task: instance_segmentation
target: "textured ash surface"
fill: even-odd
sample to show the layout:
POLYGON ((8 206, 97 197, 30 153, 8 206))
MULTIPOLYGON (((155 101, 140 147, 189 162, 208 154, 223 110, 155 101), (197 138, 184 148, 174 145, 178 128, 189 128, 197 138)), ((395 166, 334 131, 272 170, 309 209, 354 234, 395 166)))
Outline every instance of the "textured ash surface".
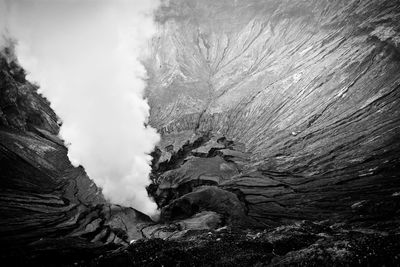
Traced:
MULTIPOLYGON (((238 190, 244 196, 248 209, 248 215, 262 224, 277 221, 297 219, 324 219, 337 216, 352 216, 352 204, 374 202, 400 191, 399 166, 400 141, 399 136, 399 88, 400 82, 399 1, 249 1, 172 1, 157 14, 160 22, 159 34, 153 44, 153 57, 147 64, 150 75, 149 100, 151 107, 151 124, 163 132, 159 165, 169 161, 173 170, 166 172, 163 167, 156 183, 162 189, 195 180, 214 182, 238 190), (211 138, 210 142, 183 155, 184 145, 204 136, 211 138), (224 149, 216 142, 221 136, 238 146, 224 149), (189 157, 208 157, 208 167, 204 168, 199 159, 189 157), (225 178, 228 169, 241 174, 225 178), (215 164, 221 164, 221 173, 215 173, 215 164), (220 155, 225 158, 225 169, 220 162, 220 155), (178 154, 185 163, 176 162, 178 154)), ((371 210, 369 216, 380 215, 371 210)))
POLYGON ((66 148, 58 136, 58 119, 46 100, 36 92, 38 87, 27 82, 10 49, 0 53, 0 214, 1 260, 17 265, 113 266, 118 265, 147 266, 243 266, 247 265, 266 266, 294 265, 303 266, 398 266, 400 261, 399 225, 400 199, 400 5, 399 1, 357 0, 345 1, 310 0, 304 1, 253 0, 242 1, 170 0, 168 4, 157 11, 158 32, 152 43, 152 57, 145 62, 149 75, 149 86, 146 93, 151 107, 150 124, 162 133, 162 140, 153 153, 152 183, 147 190, 161 208, 161 221, 155 224, 146 216, 132 209, 109 204, 82 168, 74 168, 68 160, 66 148))

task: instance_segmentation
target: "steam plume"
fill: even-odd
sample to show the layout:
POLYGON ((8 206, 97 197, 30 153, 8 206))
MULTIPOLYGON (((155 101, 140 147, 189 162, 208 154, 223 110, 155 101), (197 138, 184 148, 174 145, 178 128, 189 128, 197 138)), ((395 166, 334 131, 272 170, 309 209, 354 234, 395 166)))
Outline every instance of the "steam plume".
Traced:
POLYGON ((155 30, 152 13, 159 3, 155 0, 16 0, 0 0, 0 7, 5 10, 7 19, 0 21, 18 42, 17 55, 23 67, 30 73, 28 79, 37 82, 41 87, 41 92, 52 102, 52 107, 63 121, 60 134, 69 145, 69 158, 75 166, 80 164, 84 166, 88 174, 103 190, 104 195, 113 203, 131 206, 148 214, 154 214, 157 206, 148 198, 145 187, 149 182, 150 162, 151 158, 149 154, 160 138, 154 129, 145 126, 149 113, 149 106, 142 96, 145 85, 146 72, 140 61, 140 57, 147 56, 146 47, 155 30))

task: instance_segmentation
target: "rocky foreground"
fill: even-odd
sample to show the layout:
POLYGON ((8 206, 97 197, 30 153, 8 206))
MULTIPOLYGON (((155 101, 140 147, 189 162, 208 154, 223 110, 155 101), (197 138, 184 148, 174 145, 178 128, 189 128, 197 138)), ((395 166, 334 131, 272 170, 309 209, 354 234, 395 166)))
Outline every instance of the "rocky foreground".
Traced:
POLYGON ((10 265, 73 266, 204 266, 289 265, 312 266, 400 266, 400 23, 400 3, 396 1, 326 1, 316 0, 298 1, 252 0, 243 1, 171 0, 161 6, 156 15, 158 32, 152 43, 152 57, 145 62, 149 75, 147 95, 151 109, 150 124, 162 134, 162 140, 154 152, 149 193, 160 208, 161 218, 156 224, 147 216, 133 209, 109 204, 81 167, 74 168, 68 160, 66 146, 58 136, 59 120, 47 101, 37 92, 38 86, 28 82, 13 53, 12 44, 0 52, 0 260, 10 265))
POLYGON ((400 258, 400 236, 398 232, 388 231, 375 231, 364 229, 347 229, 339 225, 328 226, 322 222, 318 224, 307 221, 302 221, 295 224, 273 228, 268 228, 261 231, 248 230, 244 231, 235 230, 225 227, 214 230, 192 231, 175 240, 155 238, 138 240, 125 248, 112 249, 104 247, 89 246, 76 243, 74 248, 66 246, 51 249, 51 244, 39 246, 31 249, 35 256, 29 259, 30 264, 39 264, 46 266, 60 265, 65 262, 64 266, 208 266, 280 266, 284 265, 293 266, 398 266, 400 258))

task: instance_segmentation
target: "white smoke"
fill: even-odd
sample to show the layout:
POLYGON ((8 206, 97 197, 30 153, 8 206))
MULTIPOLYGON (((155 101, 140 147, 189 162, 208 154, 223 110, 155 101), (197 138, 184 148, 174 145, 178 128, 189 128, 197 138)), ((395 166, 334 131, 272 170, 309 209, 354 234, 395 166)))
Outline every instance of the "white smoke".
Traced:
POLYGON ((0 23, 6 25, 10 34, 18 41, 17 55, 21 65, 29 72, 28 79, 41 85, 41 91, 51 102, 52 107, 62 120, 61 136, 69 145, 69 158, 75 166, 80 164, 84 166, 88 174, 103 190, 103 194, 113 203, 130 206, 149 214, 154 214, 157 206, 148 198, 145 187, 149 182, 150 165, 151 158, 149 154, 160 138, 153 128, 145 126, 149 113, 149 106, 143 98, 146 74, 140 59, 148 54, 147 47, 151 38, 155 32, 155 26, 152 14, 159 4, 157 0, 8 0, 1 0, 0 7, 6 11, 6 20, 2 19, 0 23))

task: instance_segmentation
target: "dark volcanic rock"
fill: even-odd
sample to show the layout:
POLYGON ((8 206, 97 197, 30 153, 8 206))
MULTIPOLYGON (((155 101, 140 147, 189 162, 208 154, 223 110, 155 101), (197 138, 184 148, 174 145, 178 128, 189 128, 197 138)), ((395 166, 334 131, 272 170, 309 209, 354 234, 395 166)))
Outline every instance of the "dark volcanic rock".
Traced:
POLYGON ((157 239, 141 240, 130 245, 127 250, 109 253, 92 261, 94 266, 107 266, 117 263, 126 266, 397 266, 399 259, 400 238, 398 231, 389 233, 379 231, 371 232, 364 229, 354 229, 338 228, 334 230, 329 227, 307 221, 303 221, 295 224, 259 231, 237 231, 227 228, 214 231, 198 232, 181 236, 179 240, 169 240, 157 239))
POLYGON ((189 159, 179 168, 167 171, 158 177, 157 182, 157 189, 154 195, 160 206, 167 204, 172 199, 174 199, 191 192, 194 188, 203 185, 217 185, 225 180, 229 180, 233 176, 239 173, 235 165, 235 164, 225 161, 220 156, 209 158, 193 158, 189 159))
POLYGON ((178 240, 184 237, 204 232, 203 230, 214 230, 221 227, 225 222, 223 216, 215 212, 211 211, 203 211, 196 214, 189 218, 167 222, 163 224, 158 223, 158 224, 149 225, 145 227, 141 230, 145 237, 150 238, 159 238, 167 240, 178 240))
POLYGON ((165 220, 170 220, 184 218, 191 216, 200 211, 207 210, 214 211, 225 216, 224 217, 232 224, 240 222, 245 216, 245 207, 244 203, 240 201, 234 193, 211 186, 198 187, 195 191, 194 191, 183 196, 173 201, 162 209, 161 214, 161 218, 165 220))

